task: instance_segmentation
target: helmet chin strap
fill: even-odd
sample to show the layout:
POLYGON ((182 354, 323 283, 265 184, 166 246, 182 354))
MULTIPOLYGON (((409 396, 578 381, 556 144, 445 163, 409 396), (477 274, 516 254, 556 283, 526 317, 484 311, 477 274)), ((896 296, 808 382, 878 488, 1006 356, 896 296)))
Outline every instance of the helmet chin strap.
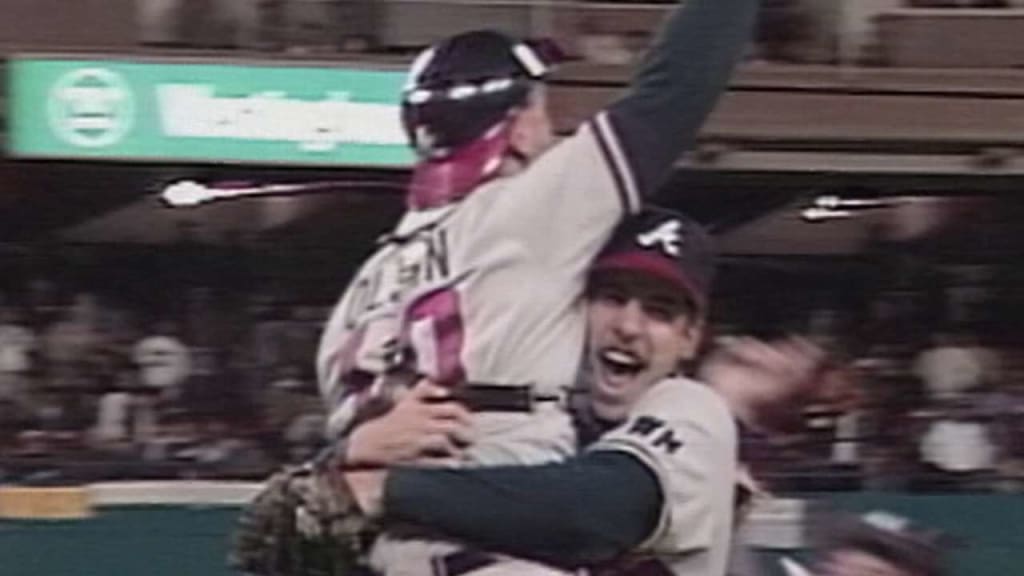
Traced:
MULTIPOLYGON (((456 150, 450 155, 437 159, 425 159, 416 165, 409 185, 408 204, 412 209, 424 209, 436 207, 456 201, 470 194, 484 182, 500 175, 502 164, 506 158, 510 157, 510 145, 508 141, 508 125, 502 123, 478 139, 456 150)), ((516 151, 512 157, 519 158, 524 156, 521 151, 516 151)))

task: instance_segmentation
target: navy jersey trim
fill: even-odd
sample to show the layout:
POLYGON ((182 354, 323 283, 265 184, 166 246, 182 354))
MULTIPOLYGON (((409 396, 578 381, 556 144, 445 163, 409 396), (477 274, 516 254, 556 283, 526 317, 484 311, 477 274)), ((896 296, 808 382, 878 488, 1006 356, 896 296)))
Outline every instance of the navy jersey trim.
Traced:
POLYGON ((624 214, 632 214, 639 210, 640 204, 634 178, 629 163, 627 162, 606 114, 602 112, 590 121, 600 152, 612 175, 614 183, 624 214))

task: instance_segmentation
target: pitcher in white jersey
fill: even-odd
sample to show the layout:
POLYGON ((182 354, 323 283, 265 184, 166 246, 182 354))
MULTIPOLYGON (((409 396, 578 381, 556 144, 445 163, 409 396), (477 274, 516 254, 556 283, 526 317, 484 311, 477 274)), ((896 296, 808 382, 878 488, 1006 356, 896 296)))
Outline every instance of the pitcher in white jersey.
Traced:
MULTIPOLYGON (((702 335, 713 268, 711 242, 695 222, 672 212, 649 210, 625 223, 592 268, 587 297, 590 382, 589 415, 603 427, 599 438, 577 457, 555 464, 454 470, 402 468, 389 472, 349 472, 345 477, 366 511, 382 513, 387 519, 430 527, 470 544, 432 558, 446 575, 539 574, 546 568, 510 557, 527 558, 567 572, 585 567, 599 574, 675 574, 683 576, 724 575, 734 525, 738 418, 748 426, 770 427, 782 413, 798 411, 812 386, 821 355, 817 348, 797 340, 769 344, 753 340, 735 341, 712 355, 701 368, 706 384, 681 376, 680 366, 695 357, 702 335)), ((356 433, 351 448, 358 454, 368 436, 356 433)), ((380 420, 398 418, 391 413, 380 420)))
MULTIPOLYGON (((585 316, 581 298, 589 265, 623 217, 638 210, 642 199, 653 194, 681 154, 689 148, 725 86, 748 41, 756 14, 758 0, 689 0, 671 16, 626 94, 565 139, 555 142, 546 104, 547 61, 541 52, 495 31, 471 31, 446 40, 422 53, 413 64, 402 99, 403 122, 419 157, 407 194, 408 212, 357 274, 328 321, 318 356, 319 387, 330 408, 329 433, 342 437, 396 374, 425 377, 472 397, 485 397, 487 408, 474 407, 475 440, 461 457, 471 465, 538 464, 570 456, 575 446, 572 424, 560 401, 562 388, 574 382, 584 346, 585 316)), ((437 549, 384 538, 374 552, 376 568, 389 574, 423 574, 437 549)))

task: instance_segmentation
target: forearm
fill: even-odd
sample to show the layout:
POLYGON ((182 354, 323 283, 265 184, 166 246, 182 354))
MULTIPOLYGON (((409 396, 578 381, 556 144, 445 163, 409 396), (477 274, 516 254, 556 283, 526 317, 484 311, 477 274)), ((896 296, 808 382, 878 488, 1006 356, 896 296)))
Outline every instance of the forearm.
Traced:
POLYGON ((693 146, 698 132, 723 92, 750 39, 760 4, 760 0, 682 0, 683 5, 671 15, 642 64, 629 92, 610 108, 611 119, 634 173, 640 191, 646 196, 652 195, 682 153, 693 146))
POLYGON ((660 516, 662 497, 656 478, 642 463, 625 453, 596 452, 563 463, 541 466, 462 469, 396 469, 390 474, 384 490, 383 507, 386 519, 430 527, 447 535, 483 548, 564 566, 577 566, 610 560, 636 547, 654 531, 660 516))

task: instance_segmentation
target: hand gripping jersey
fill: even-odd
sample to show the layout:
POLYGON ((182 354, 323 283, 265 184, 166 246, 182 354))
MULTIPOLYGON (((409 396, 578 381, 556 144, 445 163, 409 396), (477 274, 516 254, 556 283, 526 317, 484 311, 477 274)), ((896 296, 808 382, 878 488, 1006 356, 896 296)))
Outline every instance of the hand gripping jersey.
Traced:
MULTIPOLYGON (((333 313, 324 333, 318 360, 321 391, 335 409, 333 426, 345 422, 368 389, 351 386, 353 373, 379 374, 388 368, 388 355, 408 347, 417 373, 454 386, 463 381, 503 386, 532 386, 535 394, 556 395, 574 380, 583 347, 584 321, 581 297, 588 267, 620 219, 640 206, 636 188, 605 114, 600 115, 514 176, 490 180, 461 201, 433 209, 408 212, 355 277, 333 313)), ((479 415, 480 436, 471 454, 480 463, 534 463, 567 454, 572 450, 572 430, 563 414, 555 417, 542 408, 535 419, 526 414, 492 413, 479 415)))
POLYGON ((692 380, 676 378, 660 382, 644 395, 632 411, 626 423, 601 437, 591 449, 625 451, 644 462, 656 476, 661 487, 664 502, 659 526, 637 553, 653 555, 676 576, 715 576, 725 574, 733 528, 734 489, 737 479, 738 434, 735 422, 724 400, 708 387, 692 380))

